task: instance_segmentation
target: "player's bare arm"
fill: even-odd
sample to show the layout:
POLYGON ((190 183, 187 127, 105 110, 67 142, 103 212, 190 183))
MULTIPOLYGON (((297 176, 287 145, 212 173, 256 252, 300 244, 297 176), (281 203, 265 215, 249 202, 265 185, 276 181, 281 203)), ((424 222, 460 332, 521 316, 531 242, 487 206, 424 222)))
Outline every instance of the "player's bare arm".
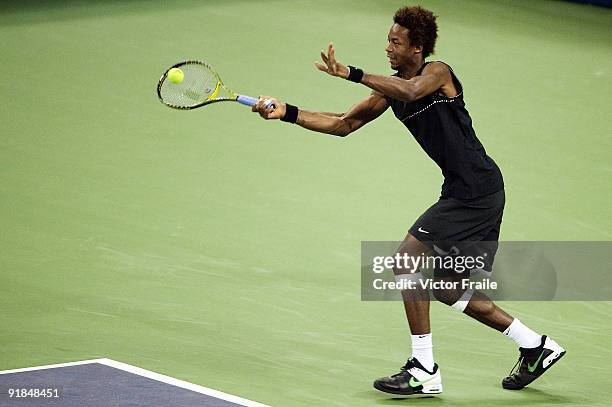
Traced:
MULTIPOLYGON (((445 64, 438 62, 432 62, 425 67, 421 75, 406 79, 394 76, 388 76, 365 73, 360 83, 378 92, 395 99, 410 102, 417 100, 440 89, 447 97, 452 97, 456 96, 457 92, 455 88, 448 68, 445 64)), ((345 65, 336 60, 334 45, 330 43, 328 47, 327 53, 321 51, 321 56, 323 63, 318 62, 314 63, 319 70, 333 76, 340 77, 346 79, 349 75, 349 68, 345 65)))
POLYGON ((448 97, 452 97, 456 96, 457 92, 452 82, 452 78, 447 66, 438 62, 432 62, 424 68, 422 74, 409 79, 365 73, 361 81, 363 85, 382 93, 395 99, 410 102, 412 102, 440 90, 448 97))
MULTIPOLYGON (((357 130, 367 123, 377 118, 388 108, 388 104, 383 95, 378 92, 374 91, 371 94, 354 105, 346 113, 340 113, 318 112, 299 109, 296 123, 302 127, 314 131, 344 137, 357 130)), ((257 104, 252 109, 253 112, 257 112, 265 119, 281 119, 286 113, 286 104, 279 101, 273 97, 261 96, 257 104), (266 108, 266 101, 272 100, 273 106, 266 108)))

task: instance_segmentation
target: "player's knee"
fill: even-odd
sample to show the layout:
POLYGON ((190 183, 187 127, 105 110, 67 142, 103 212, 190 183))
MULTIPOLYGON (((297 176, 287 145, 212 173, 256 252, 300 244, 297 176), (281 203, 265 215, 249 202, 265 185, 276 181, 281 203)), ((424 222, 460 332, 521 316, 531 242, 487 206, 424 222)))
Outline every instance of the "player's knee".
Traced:
POLYGON ((456 290, 452 289, 433 289, 432 292, 433 295, 436 300, 450 306, 459 300, 462 294, 456 290))
POLYGON ((496 305, 491 301, 473 301, 470 306, 471 310, 476 313, 483 316, 489 316, 493 315, 496 311, 496 305))
MULTIPOLYGON (((474 293, 473 289, 462 290, 458 288, 449 288, 447 286, 435 284, 433 285, 438 288, 432 290, 432 293, 438 301, 450 306, 460 312, 464 312, 474 293)), ((436 278, 433 282, 444 282, 448 283, 451 282, 453 287, 458 287, 458 281, 455 279, 436 278)))

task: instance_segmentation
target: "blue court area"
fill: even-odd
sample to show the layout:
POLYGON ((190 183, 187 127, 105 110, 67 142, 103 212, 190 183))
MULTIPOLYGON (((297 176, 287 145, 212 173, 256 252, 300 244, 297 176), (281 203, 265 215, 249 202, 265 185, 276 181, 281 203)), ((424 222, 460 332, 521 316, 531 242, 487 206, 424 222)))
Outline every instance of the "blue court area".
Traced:
POLYGON ((17 406, 29 407, 33 406, 92 407, 107 407, 120 406, 143 407, 164 406, 187 407, 233 407, 237 406, 266 407, 262 404, 234 396, 108 359, 94 360, 13 370, 0 372, 0 407, 17 406))

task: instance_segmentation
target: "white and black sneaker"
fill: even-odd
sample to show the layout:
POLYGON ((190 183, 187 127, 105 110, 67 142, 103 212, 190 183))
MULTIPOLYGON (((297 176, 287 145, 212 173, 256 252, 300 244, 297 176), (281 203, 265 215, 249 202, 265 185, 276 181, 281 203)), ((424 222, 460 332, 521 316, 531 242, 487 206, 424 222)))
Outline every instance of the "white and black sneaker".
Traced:
POLYGON ((553 340, 544 335, 539 346, 535 348, 519 348, 520 354, 518 361, 508 376, 502 380, 502 388, 512 390, 518 390, 523 388, 538 378, 567 352, 553 340))
POLYGON ((374 381, 373 385, 377 390, 394 395, 398 397, 425 397, 442 393, 442 388, 440 370, 436 363, 431 372, 425 369, 416 358, 412 358, 407 361, 406 365, 401 368, 400 372, 388 377, 380 378, 374 381))

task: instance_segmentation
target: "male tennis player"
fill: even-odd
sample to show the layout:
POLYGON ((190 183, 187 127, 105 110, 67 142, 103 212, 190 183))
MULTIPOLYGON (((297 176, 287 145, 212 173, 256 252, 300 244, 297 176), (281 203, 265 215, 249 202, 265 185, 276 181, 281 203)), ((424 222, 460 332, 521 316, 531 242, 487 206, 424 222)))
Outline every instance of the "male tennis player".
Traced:
MULTIPOLYGON (((314 131, 345 137, 379 116, 390 106, 396 116, 409 130, 426 153, 441 169, 444 179, 440 199, 422 214, 410 229, 397 253, 417 257, 423 254, 448 254, 451 249, 460 250, 447 242, 494 242, 490 254, 495 255, 505 201, 503 178, 498 167, 477 138, 463 100, 463 87, 449 65, 439 61, 425 62, 425 58, 432 54, 437 36, 436 16, 422 7, 403 7, 396 12, 388 36, 386 51, 391 67, 396 72, 393 76, 375 75, 337 61, 332 43, 321 55, 323 63, 316 63, 317 69, 332 76, 359 83, 372 89, 371 94, 351 107, 346 113, 328 113, 307 111, 269 97, 261 97, 252 110, 266 119, 280 119, 314 131), (264 107, 268 100, 273 100, 273 107, 264 107)), ((536 379, 566 353, 555 341, 532 330, 497 306, 483 293, 469 290, 437 290, 433 293, 438 300, 503 333, 518 344, 520 353, 518 367, 501 381, 504 389, 521 389, 536 379)), ((442 393, 440 369, 434 361, 429 314, 429 294, 423 290, 403 290, 404 306, 412 336, 412 356, 397 374, 378 379, 373 383, 376 389, 398 396, 416 396, 442 393)), ((401 282, 421 278, 419 270, 394 269, 396 280, 401 282)), ((439 282, 457 278, 446 270, 435 269, 434 275, 439 282)))

